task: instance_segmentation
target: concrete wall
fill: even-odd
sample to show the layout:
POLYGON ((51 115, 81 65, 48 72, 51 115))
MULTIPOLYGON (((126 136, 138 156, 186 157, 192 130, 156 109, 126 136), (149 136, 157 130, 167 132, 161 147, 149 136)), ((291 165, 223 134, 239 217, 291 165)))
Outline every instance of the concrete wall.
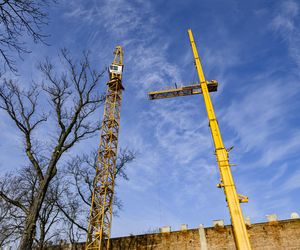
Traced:
MULTIPOLYGON (((141 235, 116 238, 111 239, 112 250, 194 250, 207 250, 232 250, 236 249, 234 243, 233 234, 231 226, 220 226, 216 225, 215 227, 206 228, 192 229, 181 231, 141 235)), ((255 224, 248 226, 247 225, 253 250, 300 250, 300 219, 292 219, 294 220, 275 221, 255 224)), ((50 247, 49 250, 63 250, 72 249, 72 247, 67 245, 63 246, 50 247)), ((73 249, 84 249, 84 244, 78 244, 76 248, 73 247, 73 249)))

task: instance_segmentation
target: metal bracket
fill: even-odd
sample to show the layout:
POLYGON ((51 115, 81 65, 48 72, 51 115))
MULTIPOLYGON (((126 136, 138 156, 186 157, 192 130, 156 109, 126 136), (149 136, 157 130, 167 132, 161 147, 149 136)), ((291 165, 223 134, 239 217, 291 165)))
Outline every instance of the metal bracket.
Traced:
POLYGON ((238 198, 240 203, 248 203, 248 199, 249 201, 248 196, 243 196, 245 195, 238 194, 238 198))

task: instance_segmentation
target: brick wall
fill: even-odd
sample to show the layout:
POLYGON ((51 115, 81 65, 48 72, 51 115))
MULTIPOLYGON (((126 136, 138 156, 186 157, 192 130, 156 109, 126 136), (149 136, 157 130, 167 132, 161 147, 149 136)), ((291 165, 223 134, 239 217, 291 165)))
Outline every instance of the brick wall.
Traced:
MULTIPOLYGON (((132 236, 115 238, 111 239, 112 250, 193 250, 200 250, 200 238, 198 229, 190 229, 185 231, 180 231, 132 236)), ((278 221, 254 224, 248 227, 248 232, 250 236, 251 245, 253 250, 300 250, 300 219, 278 221)), ((204 231, 208 250, 232 250, 236 249, 234 244, 233 233, 231 226, 217 226, 215 227, 205 228, 204 231)), ((51 247, 49 250, 53 250, 84 249, 84 244, 78 244, 75 248, 68 245, 51 247)))

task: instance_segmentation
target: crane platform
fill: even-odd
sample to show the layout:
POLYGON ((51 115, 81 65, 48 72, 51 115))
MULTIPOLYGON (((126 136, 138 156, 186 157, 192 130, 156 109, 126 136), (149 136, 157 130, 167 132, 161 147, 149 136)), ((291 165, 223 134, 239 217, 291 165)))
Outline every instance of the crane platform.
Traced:
MULTIPOLYGON (((199 84, 191 84, 191 85, 179 87, 179 88, 170 89, 166 90, 161 90, 147 93, 150 100, 159 99, 169 98, 181 96, 187 96, 191 95, 202 94, 201 85, 199 84)), ((207 85, 208 89, 209 92, 213 92, 217 91, 218 83, 217 81, 213 80, 211 81, 207 81, 207 85)))

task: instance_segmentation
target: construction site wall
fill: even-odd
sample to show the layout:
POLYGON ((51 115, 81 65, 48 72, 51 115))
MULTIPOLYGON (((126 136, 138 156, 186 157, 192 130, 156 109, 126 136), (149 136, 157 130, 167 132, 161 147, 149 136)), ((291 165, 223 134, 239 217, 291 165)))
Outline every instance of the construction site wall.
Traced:
MULTIPOLYGON (((216 225, 216 226, 207 228, 191 229, 172 232, 168 232, 133 236, 115 238, 111 239, 112 250, 195 250, 232 250, 236 249, 234 242, 232 227, 228 226, 216 225)), ((274 221, 263 223, 259 223, 247 226, 251 244, 253 250, 300 250, 300 219, 290 219, 292 220, 274 221)), ((84 244, 79 243, 75 246, 68 245, 64 245, 49 247, 48 250, 55 250, 84 249, 84 244)))

